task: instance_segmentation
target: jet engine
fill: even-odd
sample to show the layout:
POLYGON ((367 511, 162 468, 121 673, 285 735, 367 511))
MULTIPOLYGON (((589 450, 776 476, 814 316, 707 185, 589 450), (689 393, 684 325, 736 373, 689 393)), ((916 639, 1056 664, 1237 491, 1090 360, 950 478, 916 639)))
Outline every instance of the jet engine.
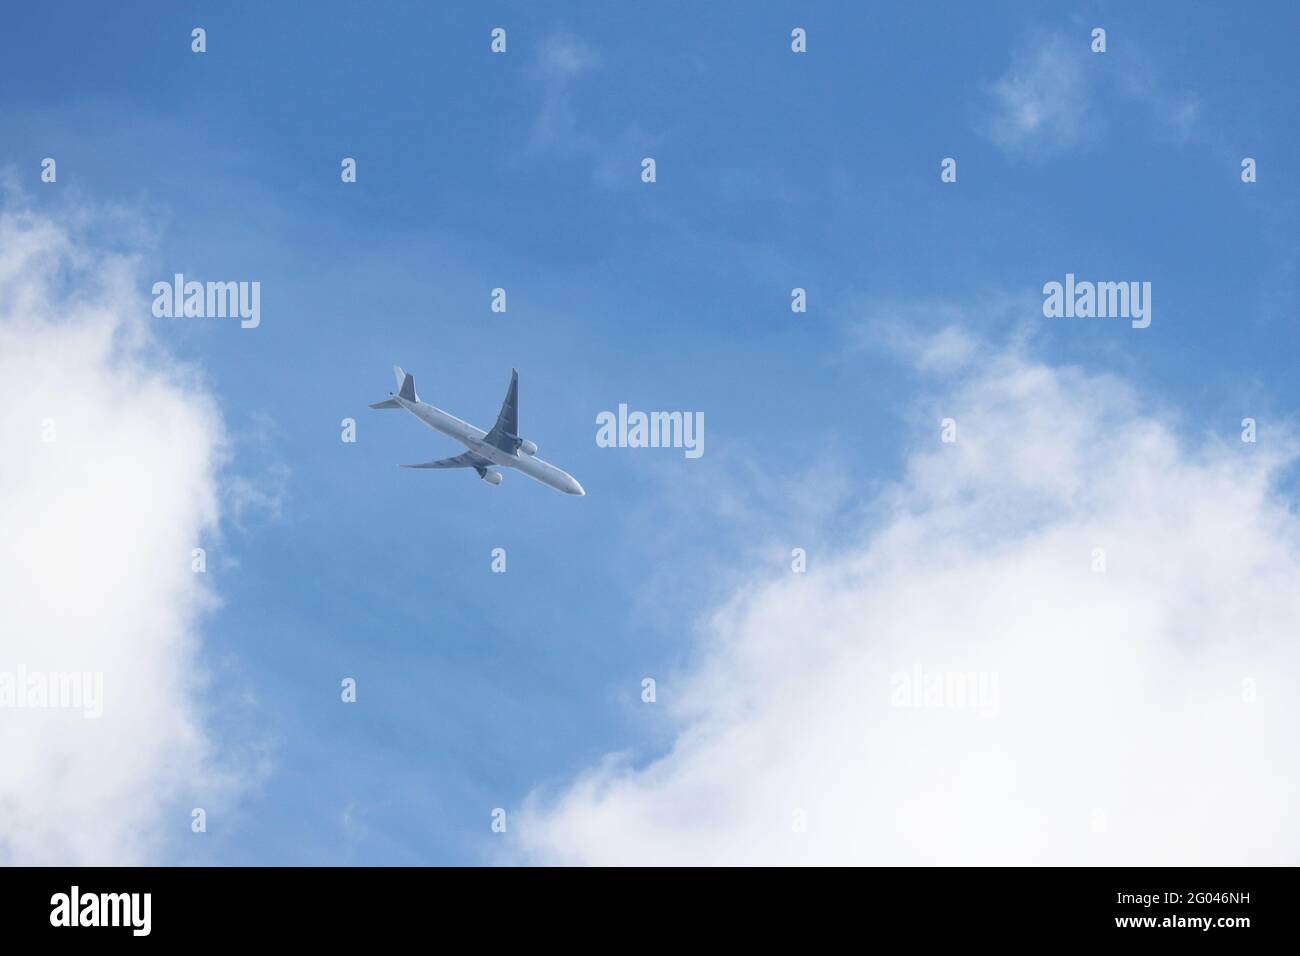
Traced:
POLYGON ((482 473, 481 478, 493 485, 500 485, 504 477, 499 472, 486 470, 482 473))
POLYGON ((530 456, 535 456, 538 452, 538 446, 533 442, 526 440, 520 440, 519 451, 530 456))

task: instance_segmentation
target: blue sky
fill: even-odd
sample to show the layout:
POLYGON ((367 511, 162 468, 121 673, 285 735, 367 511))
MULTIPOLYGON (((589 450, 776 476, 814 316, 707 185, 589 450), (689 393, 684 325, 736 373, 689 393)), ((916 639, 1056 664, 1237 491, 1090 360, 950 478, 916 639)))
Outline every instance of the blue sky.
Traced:
POLYGON ((740 581, 782 574, 799 537, 831 541, 923 440, 912 412, 923 385, 894 347, 952 322, 998 343, 1027 327, 1035 356, 1121 375, 1173 410, 1187 431, 1235 439, 1241 418, 1296 414, 1296 8, 1292 5, 1080 4, 371 4, 66 4, 13 8, 0 41, 0 155, 38 208, 56 217, 88 205, 130 208, 142 227, 100 241, 143 254, 140 316, 218 402, 232 436, 221 539, 209 543, 210 583, 223 603, 203 621, 206 708, 223 761, 265 768, 193 838, 186 807, 204 805, 205 793, 183 794, 167 859, 208 864, 469 864, 493 859, 492 807, 514 810, 535 787, 557 786, 616 750, 650 761, 673 741, 668 719, 639 700, 641 677, 656 675, 664 698, 693 659, 698 621, 740 581), (521 430, 588 489, 574 500, 513 475, 494 489, 466 474, 402 472, 394 466, 458 451, 407 416, 368 410, 392 388, 391 364, 411 370, 423 399, 488 428, 514 366, 520 370, 521 430), (173 275, 262 282, 261 327, 150 318, 147 285, 173 275), (1040 288, 1072 271, 1082 278, 1151 281, 1153 325, 1043 319, 1040 288), (597 448, 594 416, 618 406, 704 411, 706 454, 597 448), (1037 97, 1041 126, 1008 132, 1008 89, 1037 97), (58 184, 38 182, 42 157, 58 158, 58 184), (339 703, 342 677, 358 679, 358 704, 339 703), (790 288, 808 289, 808 313, 790 313, 790 288), (508 53, 489 53, 489 30, 508 30, 508 53), (489 573, 492 548, 507 548, 509 572, 489 573), (1088 52, 1092 27, 1107 28, 1107 53, 1088 52), (939 183, 939 162, 957 158, 958 183, 939 183), (342 157, 357 158, 358 183, 340 183, 342 157), (808 29, 808 53, 790 52, 792 27, 808 29), (489 311, 490 289, 507 289, 508 313, 489 311), (1242 184, 1239 162, 1256 158, 1260 181, 1242 184), (190 52, 192 27, 207 29, 207 53, 190 52), (640 182, 643 156, 656 158, 658 182, 640 182), (357 443, 339 441, 344 417, 358 420, 357 443))

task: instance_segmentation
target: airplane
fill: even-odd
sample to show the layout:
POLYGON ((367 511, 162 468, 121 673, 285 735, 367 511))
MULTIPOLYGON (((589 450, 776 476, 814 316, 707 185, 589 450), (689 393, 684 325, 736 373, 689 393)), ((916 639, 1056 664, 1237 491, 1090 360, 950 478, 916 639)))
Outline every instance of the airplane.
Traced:
POLYGON ((585 491, 579 482, 569 474, 537 457, 538 445, 518 436, 518 372, 513 368, 510 383, 496 422, 489 432, 485 432, 435 407, 421 401, 416 393, 413 376, 394 365, 394 372, 399 391, 388 399, 369 406, 376 409, 403 408, 428 426, 463 443, 469 451, 454 457, 400 467, 418 469, 474 468, 481 479, 495 486, 502 482, 503 475, 492 467, 514 468, 531 478, 569 495, 584 496, 585 491))

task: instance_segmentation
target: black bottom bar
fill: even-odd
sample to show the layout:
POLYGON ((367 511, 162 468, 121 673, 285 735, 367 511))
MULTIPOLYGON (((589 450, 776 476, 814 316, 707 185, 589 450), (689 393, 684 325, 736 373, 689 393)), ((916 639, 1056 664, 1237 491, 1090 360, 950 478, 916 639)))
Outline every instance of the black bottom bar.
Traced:
POLYGON ((44 943, 74 934, 79 942, 146 939, 207 944, 255 940, 398 941, 424 929, 449 943, 463 932, 495 945, 514 939, 533 946, 551 939, 585 939, 616 945, 706 939, 772 941, 774 934, 851 933, 860 942, 910 936, 920 943, 1010 941, 1120 941, 1181 945, 1200 939, 1231 945, 1293 937, 1295 869, 1214 868, 1064 869, 708 869, 193 869, 17 868, 0 871, 0 919, 6 943, 35 938, 44 943))

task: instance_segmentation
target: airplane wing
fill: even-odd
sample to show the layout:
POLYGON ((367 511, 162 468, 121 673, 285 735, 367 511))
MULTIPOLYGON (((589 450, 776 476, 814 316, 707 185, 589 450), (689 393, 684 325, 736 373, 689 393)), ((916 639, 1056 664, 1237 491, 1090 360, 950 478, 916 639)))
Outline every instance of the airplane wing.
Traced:
POLYGON ((518 432, 518 371, 512 368, 512 376, 508 390, 495 424, 485 437, 484 441, 510 453, 515 453, 520 443, 518 432))
POLYGON ((483 468, 493 463, 488 460, 469 451, 457 456, 418 464, 407 464, 399 466, 405 468, 420 469, 483 468))

